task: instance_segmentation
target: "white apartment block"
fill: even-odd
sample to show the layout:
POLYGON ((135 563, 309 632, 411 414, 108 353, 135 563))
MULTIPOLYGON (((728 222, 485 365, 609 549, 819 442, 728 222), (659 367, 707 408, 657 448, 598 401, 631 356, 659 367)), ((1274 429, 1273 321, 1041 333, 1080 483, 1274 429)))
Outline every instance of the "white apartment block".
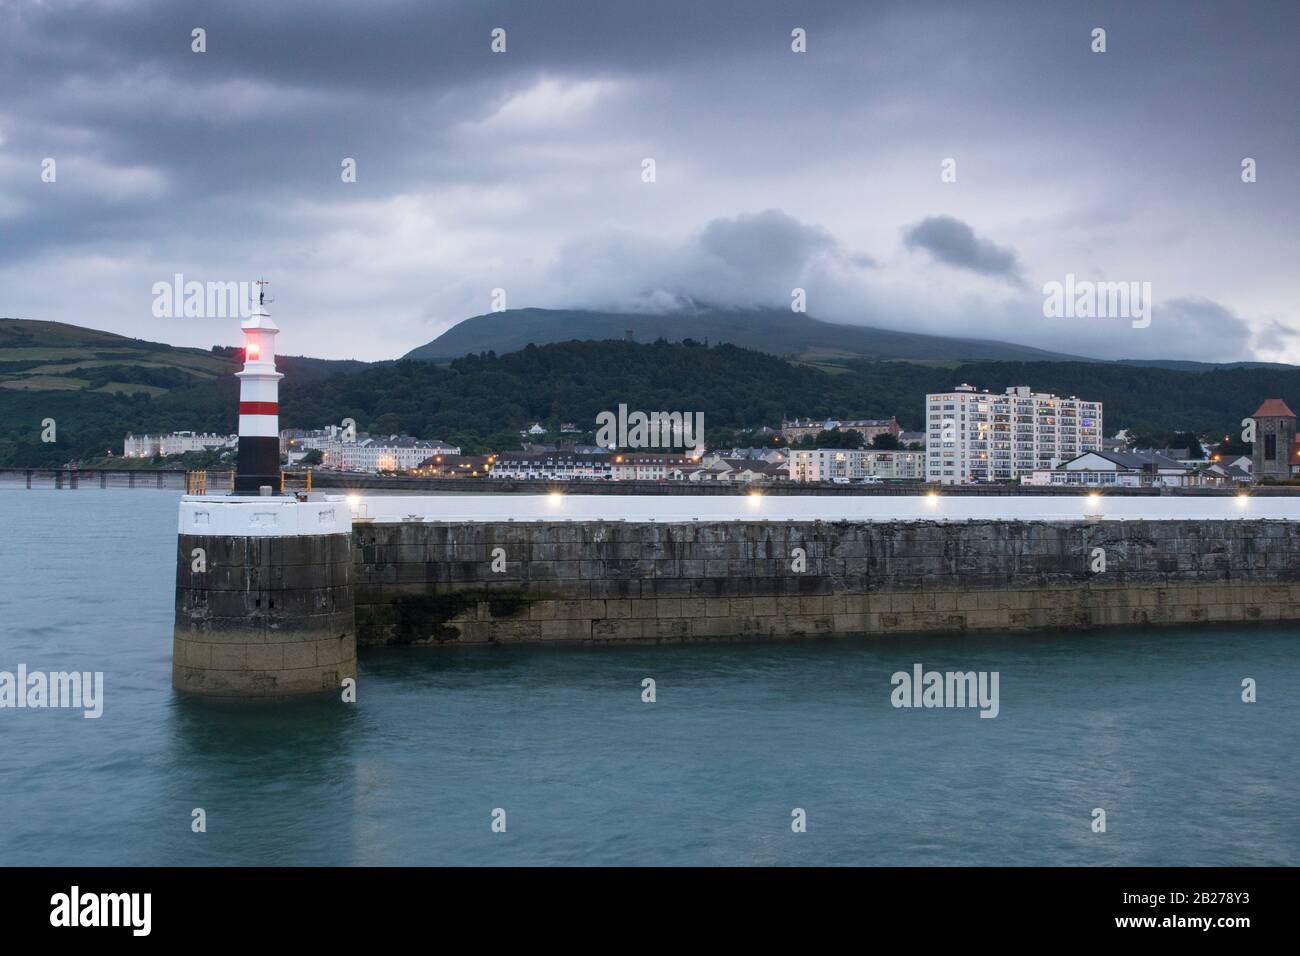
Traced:
POLYGON ((805 482, 852 482, 866 479, 925 480, 925 453, 921 451, 862 449, 814 449, 810 450, 790 450, 787 465, 791 480, 805 482))
POLYGON ((1103 439, 1103 403, 1032 392, 1029 386, 1014 386, 999 394, 975 390, 973 386, 962 384, 951 392, 927 394, 926 479, 931 483, 954 484, 981 481, 1014 481, 1037 470, 1050 469, 1085 452, 1101 450, 1103 439))
POLYGON ((129 433, 124 438, 123 456, 127 458, 151 458, 160 454, 161 442, 161 436, 137 435, 129 433))
POLYGON ((353 472, 407 471, 415 468, 428 459, 440 455, 460 455, 460 448, 436 441, 421 440, 405 436, 391 436, 387 438, 370 437, 354 442, 338 441, 329 443, 322 449, 322 464, 337 470, 353 472))
POLYGON ((158 455, 165 456, 237 447, 238 435, 200 434, 190 431, 181 431, 163 435, 142 435, 128 434, 124 440, 123 456, 129 458, 151 458, 158 455))
POLYGON ((363 432, 351 437, 342 427, 332 425, 317 431, 282 430, 280 434, 281 451, 293 461, 309 450, 316 449, 322 453, 321 467, 341 471, 375 473, 379 471, 406 471, 416 468, 428 459, 441 455, 460 455, 461 448, 439 441, 418 439, 408 436, 376 437, 363 432))

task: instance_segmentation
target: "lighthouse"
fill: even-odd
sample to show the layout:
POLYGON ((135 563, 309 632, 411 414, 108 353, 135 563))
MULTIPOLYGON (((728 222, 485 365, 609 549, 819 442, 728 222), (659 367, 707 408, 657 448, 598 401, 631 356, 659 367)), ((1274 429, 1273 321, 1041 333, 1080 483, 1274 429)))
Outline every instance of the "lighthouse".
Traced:
POLYGON ((257 299, 250 316, 240 324, 244 334, 244 367, 237 375, 240 381, 238 460, 234 489, 235 495, 259 495, 261 488, 269 486, 274 494, 280 488, 280 468, 278 414, 278 382, 283 376, 275 369, 275 337, 279 330, 268 312, 265 289, 268 282, 257 280, 257 299))
POLYGON ((173 687, 190 696, 237 700, 286 698, 318 694, 339 694, 357 675, 351 511, 345 498, 318 493, 279 494, 278 373, 275 367, 275 337, 279 330, 267 311, 266 283, 260 280, 251 314, 243 323, 245 361, 240 373, 238 463, 233 494, 186 494, 180 502, 173 651, 173 687))

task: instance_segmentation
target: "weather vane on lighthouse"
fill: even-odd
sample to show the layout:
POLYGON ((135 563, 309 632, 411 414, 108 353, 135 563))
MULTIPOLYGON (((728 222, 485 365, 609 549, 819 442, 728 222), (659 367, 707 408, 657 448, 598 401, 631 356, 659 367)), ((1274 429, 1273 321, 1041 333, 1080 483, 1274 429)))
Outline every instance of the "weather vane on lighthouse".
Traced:
POLYGON ((266 299, 266 286, 270 285, 268 280, 259 279, 254 283, 258 287, 258 305, 263 306, 269 303, 273 303, 275 299, 266 299))
POLYGON ((238 495, 258 495, 265 488, 277 494, 280 484, 279 431, 278 426, 278 382, 283 376, 275 369, 275 337, 279 330, 265 307, 271 300, 266 295, 267 280, 259 279, 255 283, 258 288, 257 302, 252 308, 250 316, 240 324, 245 336, 243 369, 236 374, 240 381, 238 458, 234 491, 238 495))

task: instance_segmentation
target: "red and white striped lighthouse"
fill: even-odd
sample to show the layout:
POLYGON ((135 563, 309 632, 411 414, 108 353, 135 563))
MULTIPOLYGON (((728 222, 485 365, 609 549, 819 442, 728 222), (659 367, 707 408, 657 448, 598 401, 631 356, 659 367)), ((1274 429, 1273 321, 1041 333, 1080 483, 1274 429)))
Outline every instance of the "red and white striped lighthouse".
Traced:
POLYGON ((240 380, 238 459, 234 490, 236 495, 257 495, 261 486, 270 486, 275 494, 280 488, 280 453, 278 419, 278 382, 283 376, 275 370, 275 337, 279 330, 266 310, 265 281, 257 280, 258 293, 250 317, 243 321, 245 360, 243 368, 237 375, 240 380))

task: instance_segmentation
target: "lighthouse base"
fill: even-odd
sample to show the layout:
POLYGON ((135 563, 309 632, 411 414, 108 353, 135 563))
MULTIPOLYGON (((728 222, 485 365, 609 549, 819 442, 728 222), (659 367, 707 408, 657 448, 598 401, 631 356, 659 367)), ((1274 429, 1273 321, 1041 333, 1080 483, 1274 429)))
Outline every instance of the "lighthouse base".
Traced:
POLYGON ((341 693, 345 680, 356 678, 356 644, 352 576, 351 516, 345 502, 337 500, 298 501, 292 498, 185 497, 182 501, 177 557, 177 580, 173 659, 173 687, 183 693, 213 698, 268 699, 341 693))
POLYGON ((275 436, 266 437, 241 435, 238 440, 238 455, 234 491, 238 495, 259 495, 261 487, 269 487, 275 492, 279 491, 280 479, 279 438, 275 436))

